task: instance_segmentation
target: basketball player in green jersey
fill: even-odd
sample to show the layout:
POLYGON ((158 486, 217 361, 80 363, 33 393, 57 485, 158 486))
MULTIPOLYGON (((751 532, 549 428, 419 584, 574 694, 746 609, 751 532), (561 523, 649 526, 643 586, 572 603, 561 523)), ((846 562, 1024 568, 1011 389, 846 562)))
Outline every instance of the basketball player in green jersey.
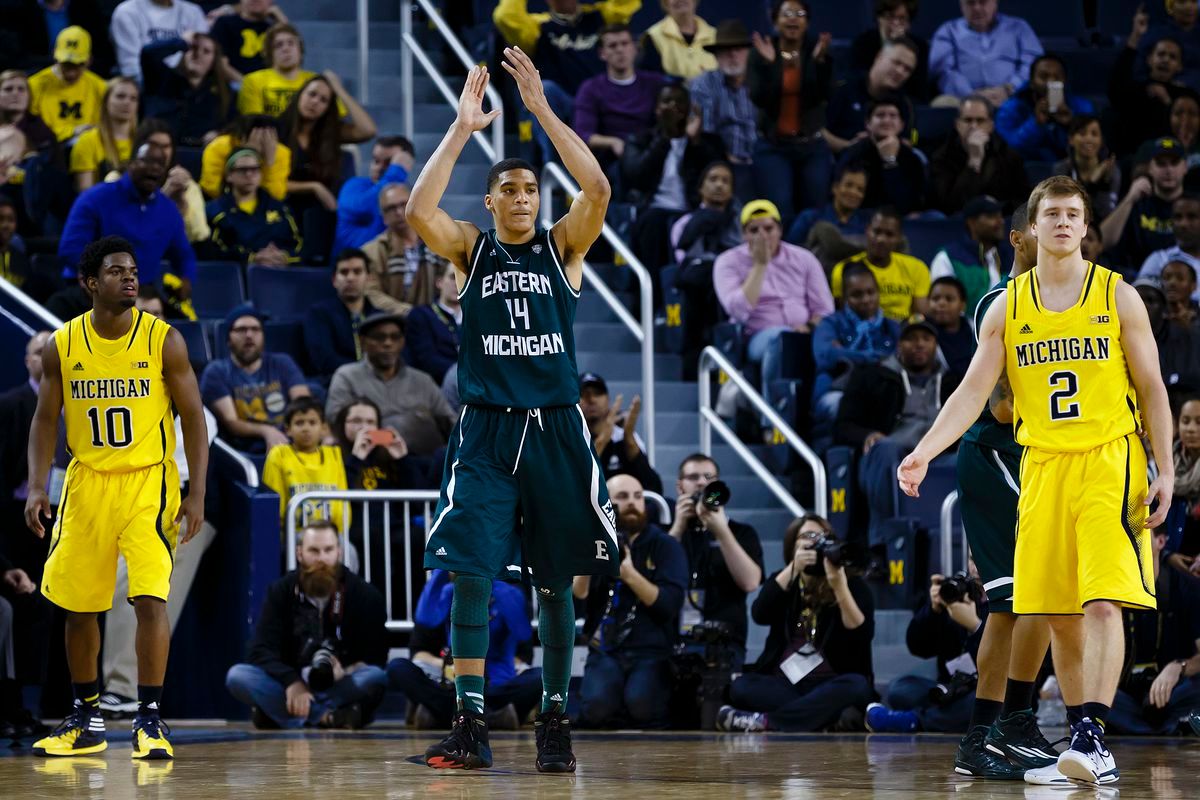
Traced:
POLYGON ((408 221, 431 249, 454 263, 462 308, 458 384, 464 408, 449 441, 440 499, 432 523, 423 565, 456 573, 450 630, 458 705, 449 736, 426 750, 425 761, 431 768, 484 769, 492 764, 484 707, 484 667, 489 635, 488 603, 493 579, 532 579, 539 598, 539 634, 544 651, 542 707, 535 723, 538 771, 568 773, 575 771, 566 704, 575 631, 571 586, 573 575, 618 575, 620 562, 612 508, 581 410, 572 326, 582 281, 583 257, 601 232, 610 195, 609 183, 588 146, 550 110, 534 63, 519 48, 505 48, 503 66, 516 81, 523 102, 543 126, 567 170, 582 188, 566 215, 548 231, 537 227, 540 198, 537 177, 530 164, 513 158, 491 168, 483 202, 495 224, 485 233, 469 222, 454 220, 438 206, 463 147, 474 132, 486 129, 500 111, 482 112, 482 102, 489 77, 485 67, 472 68, 460 98, 457 118, 419 176, 407 205, 408 221))

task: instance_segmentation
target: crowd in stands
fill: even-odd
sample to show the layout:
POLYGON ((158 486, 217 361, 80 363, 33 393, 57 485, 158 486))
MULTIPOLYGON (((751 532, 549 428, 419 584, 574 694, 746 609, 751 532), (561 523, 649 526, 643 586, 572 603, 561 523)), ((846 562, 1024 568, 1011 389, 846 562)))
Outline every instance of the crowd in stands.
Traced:
MULTIPOLYGON (((630 26, 641 0, 548 0, 548 12, 530 11, 526 0, 499 0, 493 11, 493 44, 519 46, 538 64, 551 106, 594 151, 614 187, 610 221, 653 275, 656 315, 678 303, 685 377, 694 378, 699 350, 722 340, 771 405, 820 452, 849 447, 862 506, 848 531, 810 514, 783 531, 782 568, 767 575, 759 533, 698 498, 721 474, 709 454, 688 456, 662 511, 646 493, 668 493, 637 432, 640 398, 610 395, 603 375, 580 375, 581 408, 613 501, 625 553, 619 581, 577 578, 573 588, 588 656, 574 711, 585 726, 715 725, 728 731, 853 729, 876 692, 871 654, 876 597, 864 575, 817 555, 820 544, 849 538, 881 552, 895 507, 894 466, 930 425, 974 354, 975 305, 1015 264, 1037 260, 1024 205, 1032 186, 1047 175, 1070 175, 1089 191, 1093 215, 1084 255, 1123 274, 1146 302, 1177 419, 1178 512, 1156 540, 1165 605, 1158 613, 1127 612, 1130 631, 1166 624, 1173 635, 1133 661, 1159 664, 1158 678, 1126 674, 1114 724, 1126 733, 1166 732, 1200 702, 1199 630, 1175 612, 1195 600, 1200 558, 1200 28, 1195 3, 1178 0, 1132 11, 1128 31, 1100 31, 1086 45, 1107 53, 1101 89, 1067 52, 996 0, 961 0, 961 16, 938 21, 927 41, 914 28, 920 0, 873 0, 873 23, 850 40, 830 35, 829 4, 775 0, 761 31, 738 19, 705 20, 698 0, 662 0, 662 18, 642 31, 630 26), (723 708, 700 705, 679 658, 708 659, 702 623, 721 623, 719 645, 730 653, 723 708), (747 653, 748 617, 770 631, 762 654, 747 653)), ((112 10, 96 0, 21 0, 0 31, 0 275, 65 320, 91 307, 74 269, 84 245, 113 233, 134 243, 147 312, 204 325, 217 347, 198 378, 221 438, 257 460, 285 518, 290 497, 315 489, 436 489, 459 406, 456 367, 461 314, 452 265, 428 250, 404 214, 421 155, 409 139, 381 130, 335 72, 310 70, 322 61, 274 0, 201 7, 186 0, 124 0, 112 10), (273 318, 250 303, 205 315, 201 290, 229 263, 244 283, 251 271, 323 267, 329 283, 303 300, 298 342, 271 351, 273 318), (349 150, 370 141, 370 162, 358 176, 349 150)), ((411 657, 386 663, 382 577, 359 578, 361 550, 380 548, 384 531, 342 502, 308 503, 298 510, 297 568, 271 587, 247 661, 230 669, 226 683, 260 727, 359 727, 371 721, 388 686, 410 698, 410 723, 442 728, 453 710, 448 630, 453 576, 396 569, 391 589, 419 583, 411 657), (314 667, 338 594, 347 624, 328 675, 314 667)), ((496 582, 492 599, 488 713, 493 727, 517 727, 538 704, 528 600, 519 588, 496 582)), ((987 603, 942 602, 935 574, 908 633, 912 654, 937 659, 939 678, 977 645, 987 603)), ((969 692, 935 704, 927 684, 907 675, 884 694, 908 729, 963 730, 969 692)), ((14 507, 26 488, 18 446, 41 364, 35 347, 25 357, 31 383, 0 396, 5 466, 1 490, 14 507)), ((0 649, 10 604, 29 615, 37 559, 0 554, 0 649)), ((11 692, 16 677, 0 651, 0 733, 34 725, 11 692)), ((108 712, 122 712, 132 695, 127 660, 105 666, 108 712)), ((510 123, 537 165, 554 155, 537 123, 515 112, 510 123)), ((754 412, 738 429, 751 442, 770 441, 774 427, 754 412)), ((128 620, 114 619, 113 642, 128 638, 128 620)), ((719 410, 733 418, 740 404, 730 391, 719 410)))

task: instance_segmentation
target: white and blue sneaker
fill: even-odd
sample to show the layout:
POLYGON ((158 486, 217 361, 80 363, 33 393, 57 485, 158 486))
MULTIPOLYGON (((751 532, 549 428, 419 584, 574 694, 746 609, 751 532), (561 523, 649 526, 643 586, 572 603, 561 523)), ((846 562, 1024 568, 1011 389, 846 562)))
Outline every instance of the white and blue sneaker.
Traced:
POLYGON ((1067 777, 1076 781, 1096 785, 1114 784, 1119 778, 1119 773, 1113 757, 1104 742, 1102 727, 1090 718, 1085 717, 1082 722, 1073 732, 1070 747, 1059 756, 1057 770, 1067 777))
POLYGON ((1058 763, 1054 763, 1047 766, 1025 770, 1024 775, 1024 781, 1029 784, 1044 786, 1049 786, 1073 788, 1079 786, 1076 782, 1060 772, 1058 763))
POLYGON ((767 714, 738 710, 731 706, 723 705, 718 712, 715 726, 718 731, 751 732, 763 732, 767 730, 767 714))

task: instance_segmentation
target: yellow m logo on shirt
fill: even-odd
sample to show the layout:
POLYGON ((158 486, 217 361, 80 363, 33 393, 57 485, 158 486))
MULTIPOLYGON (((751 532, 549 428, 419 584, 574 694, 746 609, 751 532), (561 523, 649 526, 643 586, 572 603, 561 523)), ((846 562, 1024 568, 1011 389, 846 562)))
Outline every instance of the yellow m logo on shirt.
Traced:
POLYGON ((889 585, 904 585, 904 560, 893 560, 889 562, 889 585))
POLYGON ((261 34, 249 29, 245 29, 241 31, 242 37, 242 43, 239 51, 239 55, 244 58, 252 58, 258 55, 263 50, 266 31, 262 32, 261 34))

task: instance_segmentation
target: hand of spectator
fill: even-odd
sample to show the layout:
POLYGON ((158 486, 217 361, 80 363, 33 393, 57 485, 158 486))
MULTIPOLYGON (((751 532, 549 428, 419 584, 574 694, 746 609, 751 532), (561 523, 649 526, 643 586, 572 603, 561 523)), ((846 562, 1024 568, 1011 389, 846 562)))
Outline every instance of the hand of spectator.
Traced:
POLYGON ((1181 553, 1176 552, 1169 555, 1167 559, 1168 566, 1184 574, 1190 574, 1192 568, 1196 561, 1200 559, 1194 559, 1181 553))
POLYGON ((262 158, 264 171, 274 164, 278 142, 278 131, 273 127, 260 127, 252 130, 247 137, 245 145, 256 150, 262 158))
POLYGON ((879 154, 884 160, 894 160, 898 155, 902 143, 897 135, 889 135, 874 143, 879 154))
POLYGON ((1048 98, 1043 95, 1037 99, 1034 105, 1034 113, 1035 121, 1040 125, 1045 125, 1049 123, 1050 117, 1048 98))
POLYGON ((986 98, 993 106, 997 108, 1002 105, 1008 99, 1009 95, 1007 87, 1003 86, 991 86, 978 90, 978 94, 986 98))
POLYGON ((358 432, 352 445, 351 454, 360 460, 365 460, 374 447, 369 438, 371 432, 364 428, 358 432))
POLYGON ((625 149, 625 141, 623 138, 614 136, 609 145, 610 150, 617 159, 621 158, 625 149))
POLYGON ((288 262, 288 254, 279 248, 272 242, 265 247, 261 249, 252 255, 252 260, 255 265, 274 267, 279 267, 286 266, 288 262))
POLYGON ((685 132, 689 140, 694 140, 699 136, 702 131, 703 125, 703 120, 701 112, 698 105, 693 104, 689 113, 686 123, 685 132))
POLYGON ((288 713, 292 716, 304 719, 308 717, 313 696, 305 683, 301 680, 297 680, 288 686, 286 690, 286 701, 288 713))
POLYGON ((1148 30, 1149 24, 1149 15, 1143 3, 1138 6, 1133 16, 1131 24, 1131 30, 1127 42, 1127 46, 1133 49, 1137 49, 1142 38, 1148 30))
POLYGON ((724 507, 711 507, 699 502, 695 507, 699 518, 705 529, 716 535, 733 534, 724 507))
MULTIPOLYGON (((206 19, 210 27, 219 17, 237 13, 237 6, 230 4, 223 4, 208 12, 206 19)), ((185 38, 186 41, 186 33, 185 38)))
POLYGON ((1160 671, 1150 687, 1147 699, 1156 708, 1164 708, 1167 704, 1174 689, 1181 679, 1183 668, 1177 661, 1171 661, 1160 671))
POLYGON ((290 22, 290 20, 278 5, 273 4, 268 9, 267 14, 268 18, 273 18, 273 23, 278 24, 286 24, 290 22))
POLYGON ((390 164, 402 167, 411 175, 415 166, 415 159, 413 154, 402 148, 397 148, 390 160, 390 164))
POLYGON ((944 576, 940 574, 932 574, 930 580, 929 596, 931 609, 934 613, 943 613, 946 609, 946 605, 940 596, 940 586, 944 579, 944 576))
POLYGON ((752 32, 752 43, 754 48, 764 60, 769 63, 773 63, 776 58, 776 51, 772 40, 768 37, 764 36, 757 32, 752 32))
POLYGON ((827 581, 833 589, 844 587, 847 583, 847 578, 844 565, 835 566, 828 558, 822 559, 824 572, 827 581))
POLYGON ((952 620, 971 634, 980 627, 981 622, 973 602, 967 599, 945 605, 952 620))
POLYGON ((865 439, 863 445, 863 453, 864 455, 870 451, 879 441, 886 437, 886 434, 876 431, 868 435, 865 439))
POLYGON ((331 88, 338 97, 348 96, 348 93, 344 86, 339 75, 332 70, 327 69, 322 72, 322 75, 330 85, 331 88))
POLYGON ((1146 95, 1158 101, 1164 105, 1168 106, 1172 103, 1171 95, 1163 85, 1159 83, 1154 82, 1146 84, 1145 90, 1146 95))
POLYGON ((636 447, 635 432, 637 423, 640 413, 641 400, 639 395, 635 395, 631 403, 624 419, 622 423, 625 442, 636 447))
POLYGON ((190 279, 180 276, 179 279, 179 285, 177 291, 177 295, 182 302, 190 299, 192 294, 193 288, 190 279))
POLYGON ((977 128, 969 132, 966 138, 966 148, 968 156, 968 161, 976 170, 981 165, 986 153, 986 148, 990 138, 990 132, 977 128))
POLYGON ((623 549, 623 555, 619 570, 619 578, 627 584, 631 575, 637 573, 632 561, 632 549, 626 545, 623 549))
POLYGON ((760 232, 747 237, 751 256, 752 256, 753 265, 757 266, 761 265, 764 266, 768 265, 771 257, 768 240, 765 234, 760 232))
POLYGON ((181 202, 184 194, 191 179, 190 174, 185 168, 179 165, 175 165, 169 171, 162 189, 163 194, 170 198, 177 203, 181 202))
POLYGON ((284 433, 270 424, 264 423, 260 429, 262 438, 268 452, 272 447, 284 445, 288 445, 290 440, 284 433))
POLYGON ((804 547, 804 542, 798 538, 794 551, 792 563, 793 571, 795 577, 801 575, 806 567, 810 566, 816 563, 817 559, 817 554, 815 549, 804 547))
POLYGON ((1053 114, 1054 120, 1057 124, 1064 128, 1068 128, 1073 118, 1073 111, 1064 99, 1063 102, 1053 114))
POLYGON ((385 448, 392 459, 399 460, 407 456, 409 451, 407 443, 399 433, 393 428, 386 428, 393 433, 394 437, 393 443, 385 448))
POLYGON ((1095 183, 1106 182, 1109 178, 1116 161, 1116 156, 1109 156, 1109 158, 1098 162, 1094 168, 1082 174, 1083 179, 1087 182, 1095 183))
POLYGON ((818 34, 818 40, 812 52, 812 57, 815 62, 822 62, 827 58, 832 40, 832 32, 825 31, 818 34))
POLYGON ((324 184, 314 181, 312 189, 313 193, 321 204, 329 211, 336 211, 337 207, 337 198, 324 184))
POLYGON ((606 448, 611 440, 613 431, 618 419, 619 412, 623 403, 623 395, 619 394, 613 402, 605 418, 600 421, 599 428, 594 440, 594 449, 598 455, 606 448))
POLYGON ((1195 576, 1200 577, 1200 556, 1197 556, 1192 562, 1189 570, 1191 575, 1195 576))
POLYGON ((540 74, 529 57, 518 47, 506 47, 501 65, 513 78, 517 85, 522 101, 526 107, 535 117, 552 112, 546 99, 540 74))
POLYGON ((7 571, 3 574, 3 581, 9 587, 18 595, 32 594, 38 588, 25 572, 19 568, 15 568, 7 571))
POLYGON ((1153 191, 1153 187, 1149 177, 1143 175, 1134 179, 1131 183, 1125 199, 1130 203, 1134 203, 1150 195, 1153 191))
POLYGON ((687 528, 691 520, 697 517, 696 508, 696 504, 690 495, 682 494, 676 499, 675 512, 675 517, 672 527, 672 532, 680 534, 687 528))

